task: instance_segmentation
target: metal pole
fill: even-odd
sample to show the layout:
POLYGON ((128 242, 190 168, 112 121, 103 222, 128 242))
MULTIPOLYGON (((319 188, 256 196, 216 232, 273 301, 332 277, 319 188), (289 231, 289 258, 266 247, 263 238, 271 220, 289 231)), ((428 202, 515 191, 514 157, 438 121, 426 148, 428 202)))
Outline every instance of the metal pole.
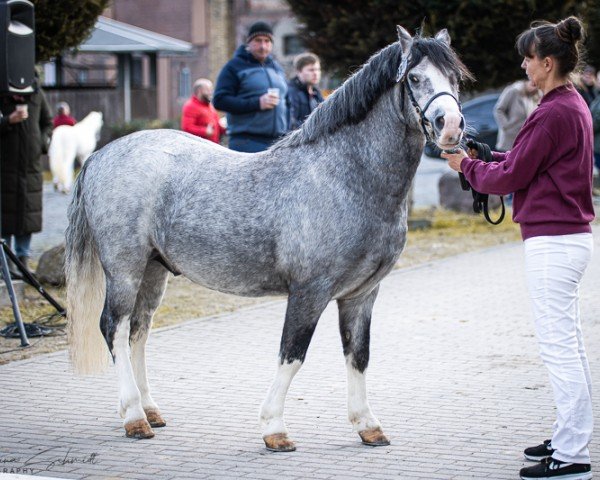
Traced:
POLYGON ((5 253, 9 258, 19 269, 23 277, 23 281, 37 290, 57 311, 61 316, 66 317, 66 310, 47 292, 45 290, 34 275, 30 272, 10 249, 5 243, 4 245, 5 249, 5 253))
POLYGON ((19 309, 18 302, 11 279, 7 261, 4 249, 9 247, 3 239, 1 239, 2 248, 0 248, 0 262, 2 269, 2 273, 7 289, 11 303, 16 324, 18 328, 21 340, 21 346, 26 347, 30 345, 28 340, 19 309))
POLYGON ((131 54, 126 54, 122 56, 124 64, 124 76, 123 80, 124 96, 124 119, 127 124, 131 121, 131 54))

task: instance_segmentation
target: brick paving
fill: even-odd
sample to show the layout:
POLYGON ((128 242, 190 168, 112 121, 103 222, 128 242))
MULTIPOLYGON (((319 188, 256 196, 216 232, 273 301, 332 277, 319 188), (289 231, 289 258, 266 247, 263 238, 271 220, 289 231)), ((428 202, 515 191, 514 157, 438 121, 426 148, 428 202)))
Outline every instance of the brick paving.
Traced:
MULTIPOLYGON (((97 377, 76 377, 71 373, 65 351, 0 366, 0 471, 76 479, 306 479, 464 479, 468 478, 515 479, 523 464, 521 449, 547 438, 554 415, 547 375, 538 357, 524 281, 522 245, 514 244, 462 255, 394 273, 384 281, 374 311, 372 330, 372 358, 368 376, 371 405, 393 443, 388 447, 363 447, 346 418, 345 367, 337 331, 337 312, 333 304, 324 312, 304 365, 292 385, 287 399, 286 420, 299 449, 292 453, 271 453, 264 450, 258 425, 258 409, 274 374, 285 303, 275 302, 217 317, 200 319, 154 332, 150 339, 148 359, 152 392, 169 424, 151 440, 138 441, 126 438, 116 411, 117 391, 114 370, 97 377)), ((595 231, 596 254, 581 288, 581 307, 594 383, 600 386, 600 230, 595 231)), ((596 440, 591 445, 595 471, 600 471, 600 449, 596 440)), ((600 413, 600 400, 596 399, 595 410, 600 413)))

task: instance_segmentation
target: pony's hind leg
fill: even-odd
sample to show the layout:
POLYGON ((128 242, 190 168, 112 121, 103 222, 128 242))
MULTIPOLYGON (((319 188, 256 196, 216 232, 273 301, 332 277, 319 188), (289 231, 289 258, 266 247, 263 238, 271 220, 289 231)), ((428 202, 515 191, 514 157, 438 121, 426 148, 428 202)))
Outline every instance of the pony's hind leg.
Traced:
POLYGON ((379 421, 372 412, 367 399, 366 380, 365 376, 369 360, 370 327, 372 308, 378 292, 378 287, 368 294, 357 298, 342 300, 338 300, 339 316, 339 325, 344 354, 346 358, 348 393, 348 413, 350 421, 365 445, 378 446, 389 445, 389 441, 383 432, 379 421))
POLYGON ((141 279, 141 274, 138 278, 128 275, 107 275, 105 304, 101 319, 101 329, 113 358, 116 369, 119 387, 119 413, 123 419, 127 437, 140 438, 152 438, 154 435, 141 404, 141 395, 136 383, 130 358, 130 321, 133 311, 141 279))
POLYGON ((305 358, 306 352, 319 319, 331 297, 328 293, 316 287, 296 287, 291 285, 281 342, 279 356, 278 371, 260 411, 260 422, 262 429, 263 439, 268 450, 283 452, 295 450, 295 444, 288 436, 288 432, 283 417, 286 394, 293 378, 300 368, 305 358))
POLYGON ((131 347, 131 358, 135 380, 141 396, 141 403, 147 419, 151 427, 163 427, 167 424, 160 413, 158 406, 151 397, 147 374, 145 348, 151 327, 153 315, 160 304, 167 285, 168 271, 156 261, 149 261, 138 293, 134 310, 131 319, 130 343, 131 347))

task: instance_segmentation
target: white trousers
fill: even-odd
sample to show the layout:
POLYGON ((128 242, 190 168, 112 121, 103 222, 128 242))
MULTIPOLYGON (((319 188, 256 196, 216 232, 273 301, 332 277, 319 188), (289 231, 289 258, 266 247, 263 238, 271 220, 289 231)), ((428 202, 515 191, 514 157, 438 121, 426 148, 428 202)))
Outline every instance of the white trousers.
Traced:
POLYGON ((592 233, 533 237, 524 241, 527 282, 532 302, 535 321, 535 328, 541 357, 549 372, 557 413, 551 445, 555 449, 554 458, 563 461, 577 463, 590 463, 588 445, 591 439, 593 426, 591 378, 583 341, 579 309, 579 284, 591 257, 593 246, 592 233))

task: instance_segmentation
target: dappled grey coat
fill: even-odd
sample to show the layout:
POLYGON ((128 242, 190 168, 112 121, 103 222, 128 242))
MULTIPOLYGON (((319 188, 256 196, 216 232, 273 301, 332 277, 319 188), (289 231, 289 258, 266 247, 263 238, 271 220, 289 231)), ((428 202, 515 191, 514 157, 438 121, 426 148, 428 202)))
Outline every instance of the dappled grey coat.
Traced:
POLYGON ((41 156, 46 147, 52 128, 52 120, 51 113, 41 88, 34 94, 22 97, 12 95, 0 97, 0 110, 2 114, 0 121, 0 156, 2 235, 19 235, 37 232, 42 230, 42 208, 43 168, 41 156), (15 109, 17 104, 28 104, 29 117, 26 121, 10 125, 7 118, 15 109))

